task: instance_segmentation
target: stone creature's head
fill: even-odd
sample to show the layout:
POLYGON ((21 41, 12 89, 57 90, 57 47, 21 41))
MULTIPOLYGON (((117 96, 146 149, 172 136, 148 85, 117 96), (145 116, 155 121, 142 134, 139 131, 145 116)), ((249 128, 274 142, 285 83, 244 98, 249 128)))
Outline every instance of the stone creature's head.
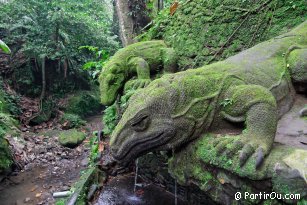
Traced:
POLYGON ((191 129, 190 122, 191 121, 178 118, 172 118, 172 113, 176 106, 178 96, 178 92, 166 81, 162 79, 154 80, 148 87, 140 90, 131 97, 129 101, 129 105, 126 110, 111 136, 110 144, 111 148, 111 153, 115 160, 121 164, 125 165, 138 157, 151 151, 158 150, 167 150, 175 148, 186 141, 190 134, 191 129))
POLYGON ((99 77, 100 86, 101 98, 101 103, 106 106, 110 105, 114 103, 118 94, 123 87, 124 85, 125 78, 125 74, 123 69, 120 69, 120 65, 118 64, 107 64, 104 68, 99 77))

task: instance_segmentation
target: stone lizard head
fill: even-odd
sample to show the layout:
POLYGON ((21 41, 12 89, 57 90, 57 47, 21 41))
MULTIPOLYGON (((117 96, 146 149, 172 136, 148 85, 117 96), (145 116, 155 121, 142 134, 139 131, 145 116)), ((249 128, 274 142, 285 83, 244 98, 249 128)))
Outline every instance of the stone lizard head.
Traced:
POLYGON ((112 154, 115 160, 123 164, 127 163, 143 154, 156 150, 166 150, 173 149, 187 139, 189 134, 188 121, 172 118, 172 112, 176 105, 176 100, 178 97, 178 93, 169 83, 169 82, 162 79, 159 79, 154 81, 147 87, 138 91, 137 93, 133 95, 129 101, 129 105, 111 136, 110 145, 112 154))
POLYGON ((110 105, 114 103, 118 94, 123 87, 124 86, 125 76, 124 70, 120 69, 120 65, 116 64, 110 64, 112 65, 107 65, 104 69, 104 70, 99 77, 100 86, 101 98, 101 103, 106 106, 110 105))

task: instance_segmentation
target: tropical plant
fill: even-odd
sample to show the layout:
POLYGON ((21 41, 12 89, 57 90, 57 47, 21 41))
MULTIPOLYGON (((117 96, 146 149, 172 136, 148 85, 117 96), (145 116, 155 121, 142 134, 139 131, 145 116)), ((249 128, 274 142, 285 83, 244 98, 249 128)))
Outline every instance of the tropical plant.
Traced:
POLYGON ((90 0, 55 0, 51 1, 47 0, 13 0, 0 6, 0 33, 11 47, 14 54, 18 50, 22 51, 27 57, 33 61, 38 73, 42 75, 42 89, 41 98, 44 98, 46 86, 46 63, 48 60, 48 65, 61 73, 65 80, 69 72, 76 73, 78 69, 81 69, 82 65, 92 57, 89 54, 80 52, 79 47, 85 45, 94 45, 102 49, 111 53, 115 52, 119 46, 116 36, 111 32, 112 16, 107 10, 106 1, 90 0))
POLYGON ((110 56, 108 51, 104 50, 99 50, 98 47, 90 46, 82 46, 78 49, 83 50, 87 50, 94 54, 94 59, 89 61, 84 64, 82 68, 85 70, 87 70, 89 72, 93 79, 97 79, 98 74, 99 74, 105 64, 108 60, 110 56))
POLYGON ((4 53, 9 54, 11 53, 11 51, 9 47, 0 39, 0 48, 4 53))

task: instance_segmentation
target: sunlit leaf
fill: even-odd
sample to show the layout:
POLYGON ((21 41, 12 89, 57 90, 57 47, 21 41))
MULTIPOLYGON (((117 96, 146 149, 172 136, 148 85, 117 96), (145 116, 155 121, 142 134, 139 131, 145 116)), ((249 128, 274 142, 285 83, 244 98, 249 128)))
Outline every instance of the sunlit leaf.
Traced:
POLYGON ((9 54, 11 53, 11 51, 9 47, 1 40, 0 41, 0 48, 4 53, 9 54))

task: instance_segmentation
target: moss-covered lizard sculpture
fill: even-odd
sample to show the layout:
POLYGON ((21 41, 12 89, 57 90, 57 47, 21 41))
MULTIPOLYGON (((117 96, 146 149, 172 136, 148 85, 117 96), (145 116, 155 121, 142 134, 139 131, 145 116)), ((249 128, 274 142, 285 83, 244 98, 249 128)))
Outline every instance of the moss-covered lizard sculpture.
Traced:
POLYGON ((240 166, 244 166, 247 161, 252 160, 255 167, 260 167, 266 155, 270 153, 274 140, 278 118, 288 111, 291 107, 295 96, 295 91, 292 83, 298 83, 306 89, 307 81, 307 21, 295 29, 288 33, 257 45, 223 61, 204 66, 200 68, 166 75, 154 81, 131 97, 129 105, 119 123, 112 134, 110 143, 113 156, 118 162, 125 163, 130 161, 141 155, 154 150, 176 150, 182 145, 204 134, 223 127, 226 121, 233 123, 245 123, 245 128, 242 133, 234 137, 220 137, 215 139, 213 143, 218 153, 224 154, 231 159, 235 155, 239 156, 240 166))
POLYGON ((151 81, 151 74, 156 73, 162 70, 162 67, 164 72, 175 72, 177 64, 177 58, 175 53, 172 48, 168 48, 164 42, 165 41, 158 40, 154 41, 149 41, 136 43, 128 46, 120 50, 107 62, 102 71, 99 78, 101 94, 101 100, 102 104, 106 105, 110 105, 114 103, 118 94, 124 87, 126 82, 136 76, 138 79, 131 80, 129 85, 135 88, 141 88, 147 86, 151 81))

